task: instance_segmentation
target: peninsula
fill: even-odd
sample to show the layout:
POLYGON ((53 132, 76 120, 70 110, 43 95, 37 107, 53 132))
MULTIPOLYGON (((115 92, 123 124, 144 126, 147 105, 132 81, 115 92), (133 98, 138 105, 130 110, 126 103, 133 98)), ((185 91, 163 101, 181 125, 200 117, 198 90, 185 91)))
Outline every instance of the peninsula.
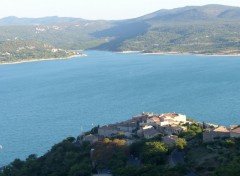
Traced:
POLYGON ((204 122, 198 122, 192 119, 187 118, 184 114, 174 113, 154 114, 145 112, 135 116, 130 119, 122 122, 101 126, 97 126, 89 131, 82 134, 76 138, 70 137, 55 145, 44 155, 38 158, 36 155, 31 155, 24 161, 17 159, 7 166, 1 169, 0 176, 15 175, 74 175, 89 176, 93 174, 100 175, 111 175, 124 176, 128 175, 135 176, 152 176, 169 175, 173 176, 190 175, 215 175, 222 176, 226 175, 231 176, 237 175, 239 171, 240 135, 240 127, 237 125, 232 125, 228 127, 221 126, 204 122))
POLYGON ((12 64, 28 62, 32 62, 46 60, 65 59, 77 56, 84 56, 86 55, 78 51, 72 51, 64 49, 56 48, 48 44, 34 41, 23 41, 15 40, 17 41, 12 41, 0 42, 0 64, 12 64))

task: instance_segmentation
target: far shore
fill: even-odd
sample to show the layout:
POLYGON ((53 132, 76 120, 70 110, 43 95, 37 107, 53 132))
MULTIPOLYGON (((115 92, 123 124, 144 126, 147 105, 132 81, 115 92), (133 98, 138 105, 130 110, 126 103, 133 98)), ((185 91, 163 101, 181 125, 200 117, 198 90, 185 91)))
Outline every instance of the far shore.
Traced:
POLYGON ((126 54, 135 53, 142 53, 142 51, 117 51, 116 53, 126 54))
MULTIPOLYGON (((230 54, 224 53, 206 54, 189 53, 175 52, 155 52, 151 53, 140 51, 119 51, 114 53, 128 54, 135 53, 139 53, 145 55, 187 55, 204 56, 221 57, 225 57, 229 56, 234 57, 239 57, 240 55, 240 53, 230 54)), ((64 60, 76 57, 81 57, 88 56, 85 54, 80 54, 78 55, 74 55, 66 57, 56 58, 49 58, 33 59, 29 59, 11 62, 0 62, 0 66, 1 65, 18 64, 32 62, 46 61, 55 60, 64 60)))
POLYGON ((222 56, 240 56, 240 53, 233 54, 231 53, 232 54, 222 53, 206 54, 208 53, 204 54, 192 53, 190 53, 173 52, 163 52, 147 53, 141 52, 142 54, 147 55, 188 55, 203 56, 219 56, 217 57, 222 56))
POLYGON ((143 53, 141 54, 148 55, 188 55, 203 56, 208 56, 217 57, 215 56, 219 57, 234 56, 240 56, 240 54, 222 54, 218 53, 214 54, 203 54, 189 53, 143 53))
POLYGON ((64 60, 76 57, 83 57, 88 55, 84 54, 81 54, 79 55, 74 55, 66 57, 56 58, 46 58, 36 59, 32 59, 26 60, 28 59, 24 60, 11 62, 0 62, 0 65, 4 65, 17 64, 32 62, 46 61, 55 60, 64 60))
POLYGON ((152 52, 136 51, 118 51, 120 52, 115 52, 118 53, 126 54, 133 53, 140 53, 144 55, 188 55, 203 56, 219 56, 217 57, 222 56, 240 56, 240 53, 214 53, 212 54, 208 53, 202 54, 204 53, 192 53, 188 52, 190 53, 186 52, 152 52))

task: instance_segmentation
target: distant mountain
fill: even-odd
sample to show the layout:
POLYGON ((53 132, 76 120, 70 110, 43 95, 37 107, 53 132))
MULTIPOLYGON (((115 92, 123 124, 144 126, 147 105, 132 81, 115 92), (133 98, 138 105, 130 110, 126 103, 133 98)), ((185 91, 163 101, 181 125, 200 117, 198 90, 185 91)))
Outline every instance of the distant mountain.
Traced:
MULTIPOLYGON (((145 52, 184 53, 207 54, 240 54, 240 8, 220 5, 207 5, 203 6, 190 6, 168 10, 164 9, 137 18, 126 20, 118 20, 114 21, 100 20, 86 20, 79 18, 56 17, 34 18, 27 18, 7 17, 0 20, 0 41, 14 41, 18 40, 25 41, 34 41, 51 45, 53 47, 65 50, 96 49, 101 50, 118 51, 131 50, 145 52)), ((18 42, 19 46, 22 43, 18 42)))
POLYGON ((122 32, 120 33, 122 34, 116 33, 114 39, 109 42, 96 47, 93 49, 105 49, 121 51, 126 50, 130 50, 146 52, 196 53, 197 54, 233 54, 240 53, 240 38, 239 40, 240 32, 240 7, 235 7, 219 5, 207 5, 205 6, 191 6, 169 10, 160 10, 156 12, 137 18, 125 21, 121 23, 116 23, 114 28, 109 29, 95 33, 94 36, 105 33, 104 37, 107 37, 108 31, 115 29, 122 32), (129 36, 129 28, 131 28, 136 32, 131 32, 131 36, 129 36), (135 27, 131 27, 132 24, 141 24, 141 26, 137 25, 132 25, 135 27))
POLYGON ((178 8, 170 10, 160 10, 156 12, 149 14, 139 18, 139 19, 146 20, 158 20, 167 21, 171 20, 174 21, 179 20, 183 21, 190 20, 188 21, 199 20, 212 20, 221 19, 223 18, 230 19, 234 18, 234 20, 238 20, 235 18, 239 18, 240 8, 238 7, 227 6, 219 5, 206 5, 204 6, 189 6, 181 8, 178 8))
POLYGON ((8 17, 0 19, 0 25, 6 25, 4 26, 11 25, 45 25, 56 24, 69 23, 73 23, 81 21, 83 21, 83 19, 77 18, 63 17, 51 16, 53 17, 36 18, 20 18, 13 16, 9 16, 11 17, 8 17))

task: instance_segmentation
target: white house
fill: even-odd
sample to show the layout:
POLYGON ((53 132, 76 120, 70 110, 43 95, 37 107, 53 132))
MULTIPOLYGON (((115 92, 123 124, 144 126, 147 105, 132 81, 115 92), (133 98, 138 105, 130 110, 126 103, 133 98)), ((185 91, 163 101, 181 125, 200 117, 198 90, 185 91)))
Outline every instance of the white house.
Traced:
POLYGON ((186 115, 175 113, 168 113, 166 114, 161 114, 160 117, 161 121, 164 121, 165 119, 168 120, 172 119, 173 121, 178 122, 186 122, 186 115))

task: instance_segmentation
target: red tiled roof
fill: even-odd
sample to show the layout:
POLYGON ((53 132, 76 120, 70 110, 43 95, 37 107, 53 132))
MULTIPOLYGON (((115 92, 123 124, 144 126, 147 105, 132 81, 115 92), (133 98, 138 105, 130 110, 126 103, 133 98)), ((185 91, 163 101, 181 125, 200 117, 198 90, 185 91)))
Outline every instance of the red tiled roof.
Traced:
POLYGON ((239 133, 240 133, 240 127, 234 129, 230 132, 239 133))
POLYGON ((212 131, 217 132, 228 132, 230 131, 226 128, 222 126, 219 127, 212 131))
POLYGON ((156 122, 160 122, 160 119, 156 117, 154 117, 150 118, 150 119, 156 122))

